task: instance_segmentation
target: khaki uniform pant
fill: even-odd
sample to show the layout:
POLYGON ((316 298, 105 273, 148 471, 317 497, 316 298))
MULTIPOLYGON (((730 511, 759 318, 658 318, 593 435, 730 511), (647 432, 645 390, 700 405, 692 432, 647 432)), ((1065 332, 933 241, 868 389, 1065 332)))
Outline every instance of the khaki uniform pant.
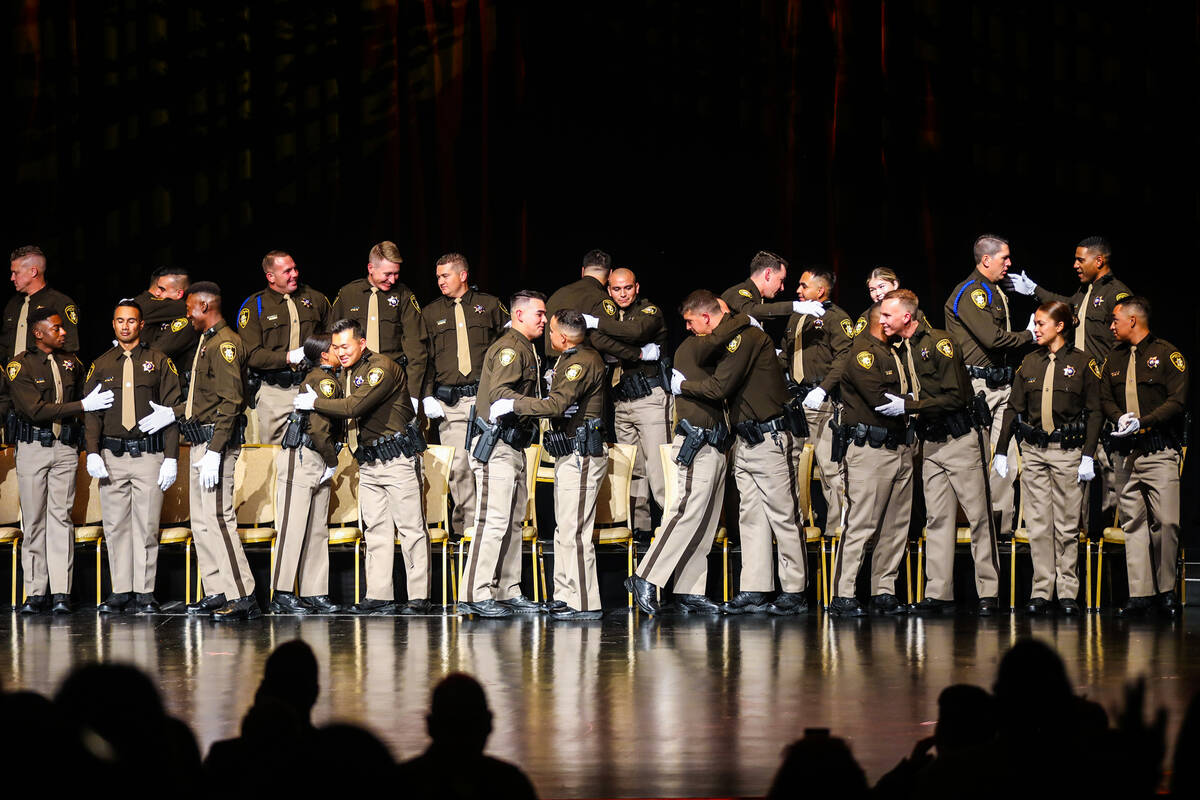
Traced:
POLYGON ((438 425, 438 437, 441 444, 455 448, 448 481, 450 494, 454 504, 451 522, 453 530, 459 534, 475 524, 475 481, 469 458, 469 449, 465 444, 468 422, 473 398, 461 398, 453 407, 437 400, 445 415, 438 425))
MULTIPOLYGON (((993 470, 989 468, 989 479, 992 498, 992 511, 1001 513, 1000 522, 997 532, 999 536, 1005 536, 1012 533, 1015 498, 1014 486, 1018 476, 1017 444, 1016 437, 1011 437, 1006 455, 1010 468, 1006 477, 1002 478, 993 470)), ((972 378, 972 387, 975 392, 983 391, 989 409, 992 415, 992 423, 990 431, 990 442, 989 463, 996 450, 1001 432, 1002 419, 1011 395, 1011 387, 1002 387, 998 389, 987 388, 985 379, 972 378)))
POLYGON ((982 463, 977 433, 972 431, 966 435, 943 442, 924 442, 922 471, 926 503, 927 563, 928 580, 925 595, 934 599, 950 600, 954 598, 953 572, 958 506, 962 505, 969 523, 977 592, 981 598, 998 596, 999 586, 998 552, 989 524, 982 463))
POLYGON ((789 432, 764 433, 765 441, 750 447, 739 436, 733 448, 733 472, 740 497, 739 523, 741 539, 742 569, 739 587, 741 591, 768 592, 775 588, 772 564, 772 536, 777 546, 779 579, 783 592, 802 593, 807 587, 807 560, 805 542, 798 526, 800 511, 795 481, 794 450, 797 446, 789 432))
POLYGON ((74 500, 78 450, 56 441, 48 448, 36 443, 20 443, 17 450, 16 465, 24 542, 21 551, 25 593, 30 596, 52 594, 69 594, 71 590, 74 552, 74 530, 70 515, 74 500))
POLYGON ((1151 454, 1123 456, 1113 453, 1117 485, 1121 487, 1118 503, 1120 524, 1126 535, 1125 547, 1130 595, 1142 597, 1175 590, 1179 541, 1180 505, 1179 453, 1171 448, 1151 454))
POLYGON ((1031 598, 1052 599, 1056 588, 1058 599, 1077 599, 1080 585, 1077 570, 1082 497, 1087 493, 1077 479, 1082 452, 1079 448, 1064 450, 1057 445, 1041 448, 1027 442, 1021 446, 1022 461, 1021 488, 1023 495, 1024 515, 1030 546, 1033 574, 1031 598))
POLYGON ((431 592, 431 546, 424 510, 422 456, 417 454, 412 457, 399 457, 386 462, 375 461, 360 465, 359 490, 360 504, 365 525, 366 555, 366 598, 394 601, 393 570, 396 540, 400 540, 406 571, 406 590, 408 600, 429 599, 431 592))
MULTIPOLYGON (((833 406, 830 400, 826 399, 817 410, 805 409, 805 413, 810 430, 809 442, 814 446, 814 457, 820 469, 820 482, 827 507, 826 526, 833 529, 843 525, 842 513, 844 490, 840 465, 832 461, 832 431, 829 426, 833 416, 833 406)), ((798 462, 800 451, 798 447, 796 453, 798 462)))
POLYGON ((193 444, 190 451, 190 511, 193 536, 196 547, 198 571, 206 594, 224 594, 228 600, 249 596, 254 593, 255 583, 239 537, 233 503, 235 465, 241 449, 229 447, 223 452, 216 487, 202 490, 199 479, 201 460, 207 451, 205 444, 193 444))
POLYGON ((871 595, 894 594, 896 579, 908 536, 912 503, 913 455, 911 446, 900 446, 895 450, 850 445, 844 459, 846 490, 847 520, 839 545, 836 569, 832 578, 836 597, 854 598, 857 576, 870 541, 875 541, 872 557, 871 595))
POLYGON ((488 462, 481 462, 472 457, 470 461, 476 482, 476 530, 460 585, 461 599, 468 602, 511 599, 520 595, 521 563, 521 527, 527 502, 525 453, 498 441, 488 462))
POLYGON ((293 592, 298 585, 300 596, 310 597, 328 594, 328 510, 330 498, 330 485, 319 483, 326 466, 322 457, 310 448, 280 448, 276 458, 277 477, 276 500, 278 527, 275 568, 272 584, 274 591, 293 592))
POLYGON ((164 454, 114 455, 109 450, 102 450, 101 454, 110 477, 99 481, 100 497, 113 593, 152 593, 155 589, 161 509, 164 495, 158 486, 158 475, 164 459, 164 454))
POLYGON ((663 508, 665 501, 665 488, 659 446, 671 443, 672 399, 659 387, 654 387, 648 396, 633 400, 617 400, 614 405, 614 428, 617 443, 637 445, 631 488, 634 529, 649 531, 652 526, 649 501, 651 494, 658 507, 663 508))
MULTIPOLYGON (((664 512, 662 530, 652 543, 636 570, 636 574, 658 587, 664 587, 673 574, 675 578, 674 590, 676 594, 704 595, 707 587, 708 557, 719 523, 721 502, 724 492, 727 463, 724 455, 706 443, 696 454, 690 466, 678 466, 674 503, 664 512)), ((675 436, 672 445, 672 457, 676 456, 684 440, 684 436, 675 436)))
POLYGON ((262 383, 257 394, 255 413, 258 421, 258 444, 280 444, 286 427, 287 417, 294 411, 293 400, 299 393, 299 387, 284 388, 262 383))
POLYGON ((601 608, 593 535, 598 491, 606 470, 607 456, 582 457, 570 455, 555 460, 555 510, 556 526, 554 542, 554 589, 553 598, 564 602, 571 608, 582 611, 593 611, 601 608))

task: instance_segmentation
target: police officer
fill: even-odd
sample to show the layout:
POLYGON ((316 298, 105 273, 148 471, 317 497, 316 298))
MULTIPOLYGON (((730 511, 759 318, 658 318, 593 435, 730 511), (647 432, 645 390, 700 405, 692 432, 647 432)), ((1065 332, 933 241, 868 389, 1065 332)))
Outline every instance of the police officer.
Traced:
MULTIPOLYGON (((706 596, 708 557, 720 519, 720 505, 724 495, 726 472, 725 450, 731 443, 722 400, 679 394, 674 399, 678 420, 672 443, 672 458, 678 465, 675 500, 664 512, 661 532, 656 537, 625 586, 644 613, 653 615, 661 611, 656 595, 674 575, 675 606, 685 613, 719 613, 719 606, 706 596)), ((686 338, 674 355, 674 369, 696 380, 710 379, 715 362, 715 353, 701 334, 686 338)), ((709 312, 699 310, 686 325, 692 333, 715 325, 709 312)), ((698 301, 690 296, 684 303, 685 310, 698 301)))
POLYGON ((1015 377, 1012 397, 1006 411, 994 467, 1003 477, 1009 468, 1005 453, 1010 437, 1017 436, 1023 461, 1021 487, 1033 567, 1033 587, 1025 611, 1033 616, 1047 613, 1056 587, 1060 609, 1066 615, 1079 615, 1077 560, 1081 514, 1082 484, 1094 478, 1094 456, 1102 421, 1099 397, 1100 366, 1091 355, 1069 344, 1075 315, 1068 304, 1052 300, 1036 309, 1034 335, 1039 347, 1025 357, 1015 377))
POLYGON ((169 357, 139 341, 143 325, 140 306, 131 300, 122 300, 114 310, 112 326, 118 344, 94 360, 84 384, 84 393, 98 389, 114 391, 114 402, 110 409, 87 415, 85 422, 86 467, 90 476, 98 480, 105 538, 108 546, 112 593, 97 609, 102 614, 155 613, 160 609, 154 595, 157 566, 160 515, 164 492, 176 481, 180 430, 173 424, 154 434, 142 434, 138 422, 159 407, 169 412, 180 400, 180 383, 176 366, 169 357))
POLYGON ((474 290, 468 283, 468 262, 462 254, 450 253, 439 258, 436 264, 436 277, 442 296, 428 304, 421 313, 425 329, 429 331, 431 347, 431 363, 426 373, 430 385, 421 390, 423 395, 422 406, 429 421, 439 420, 438 435, 440 441, 455 448, 448 481, 453 502, 452 529, 459 534, 474 524, 475 489, 466 446, 469 411, 477 391, 484 355, 488 347, 503 331, 509 316, 497 297, 474 290))
POLYGON ((880 319, 884 334, 895 340, 896 355, 910 377, 907 395, 885 394, 887 402, 875 409, 886 415, 917 414, 913 425, 922 443, 922 476, 925 494, 928 580, 925 598, 911 608, 915 613, 954 613, 953 572, 957 510, 961 504, 970 525, 979 614, 985 617, 998 611, 999 574, 998 555, 988 497, 986 442, 981 429, 989 421, 984 412, 972 413, 974 397, 966 369, 949 333, 922 325, 916 316, 919 300, 911 291, 902 289, 887 293, 881 305, 880 319))
POLYGON ((327 329, 330 321, 330 304, 323 294, 299 282, 299 272, 291 255, 282 250, 272 250, 264 258, 262 264, 268 287, 246 299, 239 311, 238 326, 246 351, 246 360, 252 380, 260 382, 255 397, 259 442, 277 445, 281 440, 288 415, 292 412, 292 402, 306 374, 298 368, 304 356, 302 344, 312 333, 327 329))
POLYGON ((637 451, 630 491, 635 531, 649 531, 652 527, 649 499, 651 495, 660 509, 664 508, 665 490, 662 470, 658 468, 659 446, 670 443, 672 415, 669 381, 670 359, 662 359, 668 336, 667 326, 659 308, 640 294, 640 285, 631 269, 617 268, 608 275, 608 292, 617 308, 616 320, 623 325, 628 342, 660 358, 644 361, 640 352, 637 359, 621 359, 614 369, 612 380, 612 392, 614 403, 614 432, 617 443, 636 445, 637 451), (663 385, 664 369, 668 385, 663 385))
POLYGON ((552 426, 543 437, 543 445, 555 460, 554 602, 550 607, 551 619, 599 619, 602 615, 593 537, 597 495, 607 466, 603 416, 608 377, 601 355, 586 342, 587 326, 580 311, 560 309, 549 321, 551 341, 561 353, 555 364, 548 397, 499 397, 492 402, 488 415, 492 423, 510 412, 522 417, 551 418, 552 426))
POLYGON ((399 363, 404 370, 414 412, 426 386, 429 355, 429 335, 422 319, 420 306, 410 289, 404 284, 397 281, 402 257, 396 243, 383 241, 370 248, 366 277, 358 279, 343 286, 334 302, 331 316, 333 320, 350 319, 358 322, 366 336, 367 347, 371 352, 383 355, 399 363))
POLYGON ((527 500, 524 448, 532 442, 537 428, 513 415, 496 415, 497 421, 490 424, 492 404, 503 399, 514 401, 523 397, 542 398, 541 365, 532 341, 542 335, 545 325, 545 296, 529 289, 517 292, 511 299, 511 327, 490 346, 485 354, 471 430, 471 464, 476 483, 475 535, 460 584, 459 613, 496 617, 540 611, 542 607, 521 595, 521 523, 527 500))
POLYGON ((751 260, 749 278, 729 288, 722 293, 721 298, 732 312, 739 312, 751 316, 757 321, 765 318, 786 317, 794 313, 821 316, 816 304, 799 301, 787 301, 767 302, 782 290, 787 272, 788 262, 781 257, 769 251, 759 251, 751 260))
POLYGON ((199 335, 187 319, 185 295, 190 283, 188 270, 180 267, 162 266, 152 272, 149 289, 132 298, 142 310, 143 325, 140 340, 142 345, 161 352, 171 359, 176 368, 184 371, 180 375, 181 388, 186 389, 190 376, 185 370, 190 366, 199 335))
MULTIPOLYGON (((580 279, 554 292, 546 303, 546 313, 548 317, 564 308, 578 310, 584 314, 590 333, 590 342, 611 365, 620 361, 657 360, 657 348, 644 347, 632 343, 638 332, 633 326, 624 325, 618 317, 618 307, 609 295, 606 287, 611 268, 611 256, 600 250, 593 250, 584 255, 580 279)), ((545 345, 547 357, 560 354, 554 348, 547 331, 545 345)))
MULTIPOLYGON (((342 609, 328 597, 328 512, 330 500, 330 481, 336 470, 339 450, 342 445, 342 424, 318 413, 294 411, 289 417, 276 460, 277 473, 276 504, 279 520, 270 612, 278 614, 334 613, 342 609)), ((344 395, 334 372, 338 361, 331 351, 331 334, 318 332, 305 340, 303 365, 308 368, 303 386, 310 387, 320 397, 338 399, 344 395)))
POLYGON ((912 501, 913 455, 906 415, 887 416, 875 410, 888 394, 903 396, 914 388, 896 350, 887 344, 879 319, 880 311, 878 303, 867 311, 867 332, 853 341, 852 355, 838 381, 843 405, 837 454, 846 480, 847 516, 831 580, 834 595, 828 611, 835 616, 865 616, 864 611, 855 596, 856 579, 868 545, 873 540, 871 588, 871 608, 877 613, 889 615, 904 614, 907 608, 896 599, 895 583, 908 536, 912 501))
POLYGON ((44 307, 31 311, 26 318, 34 346, 13 357, 6 366, 13 410, 12 439, 17 445, 16 465, 24 541, 21 553, 26 598, 20 613, 69 613, 74 547, 73 529, 70 514, 74 498, 78 451, 82 435, 78 414, 105 409, 113 403, 113 392, 98 387, 85 397, 82 393, 83 365, 77 355, 64 349, 67 337, 62 317, 57 309, 44 307))
MULTIPOLYGON (((1011 391, 1013 368, 1017 356, 1032 343, 1032 315, 1027 330, 1012 330, 1008 298, 999 285, 1012 265, 1008 240, 987 233, 976 239, 974 245, 975 270, 954 288, 945 305, 946 328, 967 367, 975 393, 983 390, 991 415, 991 449, 994 454, 999 437, 1002 419, 1011 391)), ((993 469, 989 477, 992 490, 992 512, 1001 514, 1000 535, 1011 534, 1014 505, 1013 473, 1002 479, 993 469)), ((1015 464, 1016 444, 1013 440, 1006 455, 1015 464)))
POLYGON ((332 326, 332 349, 342 367, 344 397, 333 397, 306 385, 293 403, 296 409, 347 420, 347 444, 359 465, 359 496, 365 527, 367 596, 350 608, 351 613, 370 615, 411 615, 428 613, 431 608, 430 540, 424 514, 423 461, 424 440, 417 425, 404 370, 394 359, 369 349, 364 331, 357 321, 343 318, 332 326), (400 541, 406 570, 407 602, 397 610, 392 576, 397 535, 400 541))
POLYGON ((672 393, 714 401, 726 401, 731 427, 736 433, 732 466, 740 497, 739 523, 743 561, 739 592, 720 609, 731 614, 766 612, 779 615, 803 614, 808 608, 804 592, 807 586, 805 542, 798 528, 799 507, 794 466, 796 444, 785 408, 791 398, 772 343, 744 314, 733 315, 723 312, 716 296, 701 289, 684 301, 683 314, 694 333, 713 336, 710 344, 719 354, 711 376, 690 379, 676 369, 672 381, 672 393), (772 602, 766 595, 774 589, 775 579, 771 561, 773 537, 778 547, 779 581, 783 591, 772 602))
POLYGON ((815 457, 820 469, 821 482, 827 508, 827 526, 834 527, 841 525, 842 488, 841 471, 831 457, 833 402, 834 389, 838 386, 855 334, 854 327, 848 314, 829 299, 836 280, 832 272, 817 267, 803 271, 797 287, 799 300, 819 303, 824 312, 821 317, 803 313, 794 313, 789 320, 783 342, 782 355, 793 386, 788 387, 802 398, 815 457))
POLYGON ((1139 616, 1156 607, 1166 616, 1176 616, 1180 604, 1175 592, 1180 518, 1179 469, 1188 384, 1187 363, 1180 351, 1167 341, 1154 335, 1150 329, 1151 309, 1148 300, 1133 295, 1116 303, 1110 328, 1118 341, 1101 370, 1101 406, 1107 422, 1115 426, 1108 445, 1114 461, 1120 523, 1126 534, 1126 553, 1130 596, 1125 606, 1117 611, 1120 616, 1139 616))

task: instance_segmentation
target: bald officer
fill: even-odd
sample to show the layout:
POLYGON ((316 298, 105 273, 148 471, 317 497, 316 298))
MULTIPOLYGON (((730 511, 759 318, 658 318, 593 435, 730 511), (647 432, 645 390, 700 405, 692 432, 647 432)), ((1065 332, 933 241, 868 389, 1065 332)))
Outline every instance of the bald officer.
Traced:
POLYGON ((191 377, 186 371, 190 366, 199 335, 192 326, 187 318, 185 295, 190 283, 188 270, 180 267, 164 266, 153 270, 149 288, 132 299, 142 308, 143 325, 140 342, 143 346, 157 350, 170 358, 178 370, 184 370, 180 374, 181 389, 185 389, 191 377))
POLYGON ((97 388, 114 391, 114 402, 110 409, 87 415, 85 422, 86 467, 90 476, 98 480, 113 592, 97 609, 101 614, 155 613, 160 609, 154 595, 157 566, 159 523, 164 493, 176 481, 180 431, 175 423, 149 436, 141 431, 138 421, 161 407, 167 414, 181 400, 178 369, 168 356, 141 343, 141 308, 133 300, 124 300, 114 309, 112 325, 117 344, 92 363, 84 387, 85 394, 97 388))
POLYGON ((246 350, 246 360, 252 380, 261 382, 255 398, 259 441, 268 444, 280 444, 287 417, 292 411, 292 402, 306 374, 298 367, 304 358, 302 344, 313 333, 327 329, 330 322, 330 304, 323 294, 299 282, 299 271, 291 255, 281 250, 272 250, 263 259, 262 264, 268 287, 246 299, 239 311, 238 328, 246 350))

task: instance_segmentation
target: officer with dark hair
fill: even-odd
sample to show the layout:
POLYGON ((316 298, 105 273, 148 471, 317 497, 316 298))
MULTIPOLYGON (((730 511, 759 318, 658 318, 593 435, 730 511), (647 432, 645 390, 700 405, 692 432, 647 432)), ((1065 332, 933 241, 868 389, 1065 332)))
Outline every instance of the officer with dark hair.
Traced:
POLYGON ((744 281, 725 290, 720 297, 731 312, 739 312, 750 316, 756 325, 760 318, 785 317, 794 314, 805 314, 819 318, 825 311, 820 302, 800 300, 768 302, 782 290, 787 273, 788 262, 777 254, 764 250, 757 253, 751 260, 749 277, 744 281))
POLYGON ((188 321, 186 303, 184 298, 190 283, 188 270, 181 267, 164 266, 153 270, 149 288, 132 299, 141 307, 143 323, 141 338, 142 345, 160 351, 170 358, 177 368, 184 371, 180 376, 182 388, 186 389, 190 376, 186 371, 190 366, 199 335, 188 321))

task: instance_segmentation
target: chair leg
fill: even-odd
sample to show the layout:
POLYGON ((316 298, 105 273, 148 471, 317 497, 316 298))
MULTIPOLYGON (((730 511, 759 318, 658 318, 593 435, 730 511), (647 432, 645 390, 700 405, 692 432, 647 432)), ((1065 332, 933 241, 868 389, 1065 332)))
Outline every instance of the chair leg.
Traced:
POLYGON ((12 607, 16 608, 17 588, 18 554, 19 554, 19 541, 14 539, 12 547, 12 566, 11 589, 11 603, 12 607))
MULTIPOLYGON (((634 555, 635 541, 631 535, 628 543, 627 570, 627 576, 632 578, 634 567, 634 555)), ((631 592, 627 594, 627 608, 633 609, 633 598, 631 592)))
POLYGON ((1095 578, 1093 588, 1093 593, 1096 611, 1100 611, 1100 596, 1102 588, 1103 566, 1103 538, 1097 544, 1097 562, 1095 578))
POLYGON ((910 545, 906 542, 905 551, 906 592, 906 601, 910 606, 913 602, 912 569, 911 549, 910 545))
POLYGON ((1015 567, 1017 551, 1017 544, 1014 536, 1010 544, 1010 613, 1015 612, 1015 567))
MULTIPOLYGON (((831 576, 837 573, 837 562, 838 558, 837 553, 840 537, 835 535, 832 540, 831 544, 832 550, 830 557, 830 574, 831 576)), ((830 603, 834 595, 835 588, 830 585, 830 603)))
POLYGON ((723 544, 723 567, 722 571, 723 583, 723 602, 729 602, 730 592, 731 575, 729 561, 729 547, 728 538, 726 538, 723 544))
POLYGON ((1180 601, 1181 605, 1186 606, 1187 593, 1186 572, 1186 565, 1185 550, 1181 547, 1179 550, 1179 562, 1178 573, 1180 584, 1180 601))
POLYGON ((924 541, 919 539, 918 544, 917 567, 917 598, 918 602, 922 601, 925 596, 925 582, 924 559, 924 541))
POLYGON ((185 594, 184 601, 185 605, 190 602, 191 588, 191 547, 192 541, 189 536, 185 541, 185 594))
POLYGON ((549 601, 544 560, 544 548, 539 539, 537 543, 539 572, 541 581, 541 590, 543 601, 549 601))
POLYGON ((447 549, 449 545, 448 532, 447 537, 442 543, 441 563, 442 569, 442 602, 443 612, 444 614, 447 602, 447 549))
POLYGON ((1085 597, 1086 607, 1089 612, 1093 610, 1092 599, 1092 573, 1091 544, 1090 540, 1085 539, 1084 543, 1085 567, 1085 597))
POLYGON ((274 580, 276 565, 276 547, 277 539, 272 539, 270 546, 269 566, 270 568, 269 574, 271 577, 269 589, 269 600, 273 600, 274 588, 274 580))
POLYGON ((361 536, 355 539, 355 602, 359 604, 362 600, 360 590, 360 548, 362 537, 361 536))
POLYGON ((457 603, 459 591, 458 577, 458 573, 454 566, 454 562, 458 548, 450 544, 451 549, 450 556, 451 563, 449 572, 451 581, 451 591, 454 602, 457 603))
POLYGON ((459 592, 456 596, 456 600, 465 590, 463 583, 464 576, 463 571, 463 556, 468 547, 468 543, 461 541, 457 553, 457 561, 458 559, 457 569, 459 592))
POLYGON ((538 603, 539 599, 538 574, 537 569, 537 543, 536 539, 531 542, 530 552, 531 560, 531 569, 533 589, 533 601, 538 603))

